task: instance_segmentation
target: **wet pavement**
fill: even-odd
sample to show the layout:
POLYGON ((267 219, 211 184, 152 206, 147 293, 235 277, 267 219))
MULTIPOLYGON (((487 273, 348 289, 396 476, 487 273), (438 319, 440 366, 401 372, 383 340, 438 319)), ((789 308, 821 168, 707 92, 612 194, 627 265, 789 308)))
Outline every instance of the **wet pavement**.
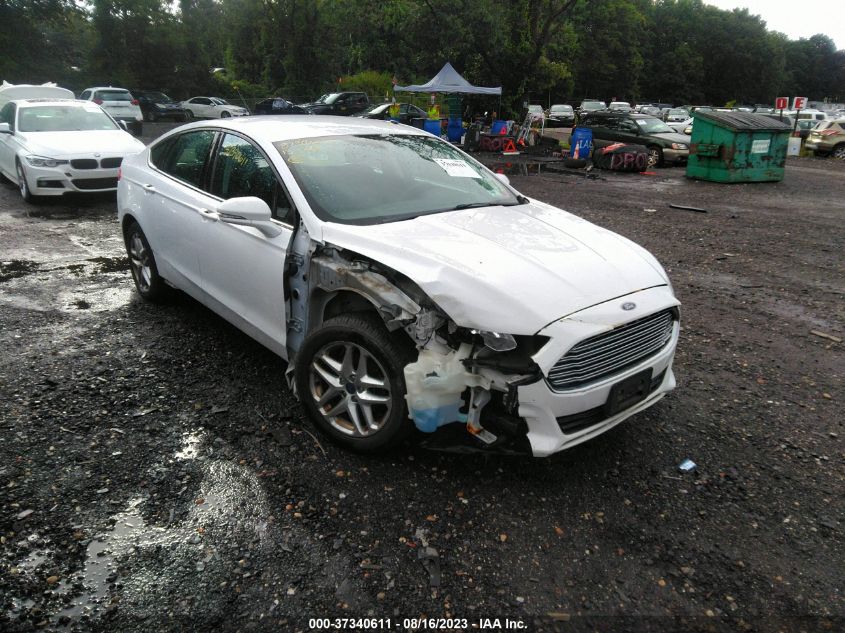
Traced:
POLYGON ((727 188, 684 180, 682 169, 659 170, 657 177, 611 173, 594 180, 559 172, 553 162, 488 156, 524 193, 570 210, 644 244, 665 263, 685 308, 677 364, 679 388, 663 402, 589 443, 545 460, 445 454, 410 445, 392 455, 367 458, 336 449, 306 421, 284 382, 282 361, 186 296, 159 307, 140 302, 132 287, 111 196, 84 196, 25 205, 9 183, 0 185, 0 492, 0 631, 310 631, 309 618, 364 617, 391 619, 390 629, 409 630, 415 617, 457 618, 452 629, 480 629, 486 619, 507 617, 536 630, 695 631, 843 630, 843 491, 842 408, 843 266, 845 174, 838 163, 808 160, 791 162, 784 184, 727 188), (707 207, 706 215, 669 209, 668 201, 707 207), (692 473, 677 469, 686 457, 698 464, 692 473))

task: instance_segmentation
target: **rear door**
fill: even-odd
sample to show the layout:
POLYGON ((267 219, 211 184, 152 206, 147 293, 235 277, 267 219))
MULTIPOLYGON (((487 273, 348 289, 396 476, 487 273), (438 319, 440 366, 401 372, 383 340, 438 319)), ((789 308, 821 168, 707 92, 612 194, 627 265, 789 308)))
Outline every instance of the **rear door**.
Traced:
POLYGON ((217 133, 212 130, 192 130, 169 138, 152 146, 150 153, 150 168, 140 172, 138 185, 144 189, 144 215, 147 219, 142 227, 156 256, 162 275, 193 295, 202 287, 196 240, 217 202, 203 188, 207 179, 211 152, 217 133))
POLYGON ((273 214, 273 222, 282 230, 278 236, 268 237, 255 228, 236 225, 210 219, 204 222, 196 239, 205 293, 228 312, 227 318, 234 321, 244 321, 256 331, 250 333, 273 350, 284 354, 286 335, 286 319, 284 289, 284 268, 286 256, 294 228, 294 207, 266 154, 250 139, 228 131, 222 137, 212 164, 209 192, 218 202, 238 197, 254 196, 266 201, 273 214))
POLYGON ((9 124, 10 134, 0 134, 0 170, 8 176, 13 182, 17 181, 15 161, 15 157, 20 146, 17 139, 14 134, 15 126, 16 108, 16 104, 8 101, 0 110, 0 122, 9 124))

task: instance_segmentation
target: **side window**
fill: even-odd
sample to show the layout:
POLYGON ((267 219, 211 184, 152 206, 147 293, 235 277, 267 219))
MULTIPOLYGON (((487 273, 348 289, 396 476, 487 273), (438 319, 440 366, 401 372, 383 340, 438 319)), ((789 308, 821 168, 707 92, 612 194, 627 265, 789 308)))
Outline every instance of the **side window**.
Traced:
POLYGON ((14 123, 15 117, 15 104, 10 102, 5 105, 0 111, 0 122, 9 124, 10 130, 14 131, 15 127, 14 123))
POLYGON ((89 100, 91 96, 91 91, 89 90, 85 90, 80 96, 81 101, 82 100, 89 100))
POLYGON ((630 133, 637 133, 637 127, 636 123, 632 120, 628 119, 621 119, 618 123, 618 129, 623 132, 630 133))
POLYGON ((209 130, 200 130, 182 134, 157 145, 151 149, 151 161, 156 167, 174 177, 194 186, 201 188, 206 165, 215 133, 209 130))
POLYGON ((197 98, 192 102, 201 105, 211 105, 211 101, 207 98, 197 98))
POLYGON ((262 152, 252 144, 240 137, 226 133, 221 144, 215 161, 212 179, 211 193, 224 199, 249 196, 255 196, 265 201, 271 209, 274 218, 292 224, 293 218, 292 205, 279 184, 272 168, 262 152))

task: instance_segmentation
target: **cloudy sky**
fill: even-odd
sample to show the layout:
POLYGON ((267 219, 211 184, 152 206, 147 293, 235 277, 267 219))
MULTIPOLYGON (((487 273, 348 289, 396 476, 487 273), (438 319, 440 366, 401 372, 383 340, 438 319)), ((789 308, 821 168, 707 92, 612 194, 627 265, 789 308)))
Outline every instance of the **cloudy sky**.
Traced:
POLYGON ((818 33, 823 33, 832 38, 838 49, 845 49, 845 2, 841 0, 815 0, 808 5, 786 0, 705 0, 705 3, 724 9, 747 8, 753 14, 759 15, 766 21, 768 29, 783 32, 792 39, 807 38, 818 33))

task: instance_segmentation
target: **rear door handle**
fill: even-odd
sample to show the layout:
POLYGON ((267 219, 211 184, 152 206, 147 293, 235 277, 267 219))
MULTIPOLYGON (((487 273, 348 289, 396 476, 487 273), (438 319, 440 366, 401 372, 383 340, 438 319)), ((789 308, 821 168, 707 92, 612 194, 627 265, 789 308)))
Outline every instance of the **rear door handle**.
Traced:
POLYGON ((212 221, 219 221, 219 215, 217 212, 204 208, 199 209, 199 213, 205 218, 212 221))
POLYGON ((150 194, 154 194, 156 193, 156 189, 154 185, 150 184, 144 184, 143 187, 145 193, 150 194))

